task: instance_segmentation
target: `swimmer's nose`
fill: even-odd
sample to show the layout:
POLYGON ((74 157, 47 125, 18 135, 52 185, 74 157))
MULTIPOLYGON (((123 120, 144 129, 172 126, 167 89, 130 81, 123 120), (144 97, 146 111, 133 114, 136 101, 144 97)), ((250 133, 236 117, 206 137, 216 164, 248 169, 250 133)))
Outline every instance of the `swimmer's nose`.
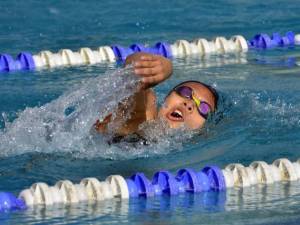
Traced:
POLYGON ((183 103, 188 112, 191 112, 189 113, 193 112, 194 108, 194 106, 193 102, 189 101, 187 101, 183 103))

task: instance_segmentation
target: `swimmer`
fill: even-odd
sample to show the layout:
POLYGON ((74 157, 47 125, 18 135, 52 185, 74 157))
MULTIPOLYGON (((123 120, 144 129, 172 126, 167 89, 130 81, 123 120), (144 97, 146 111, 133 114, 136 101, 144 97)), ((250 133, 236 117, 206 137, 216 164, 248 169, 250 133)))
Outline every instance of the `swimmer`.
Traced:
POLYGON ((167 122, 168 126, 175 129, 183 126, 191 130, 199 129, 203 127, 209 115, 213 113, 217 107, 218 95, 215 89, 203 83, 196 81, 187 81, 179 84, 172 89, 167 96, 163 105, 160 109, 157 109, 156 96, 152 88, 156 85, 163 82, 171 76, 172 72, 172 65, 171 61, 164 57, 157 55, 145 53, 136 53, 127 57, 124 65, 133 65, 134 73, 142 79, 139 85, 138 90, 130 99, 126 99, 119 103, 117 111, 113 117, 111 113, 101 121, 97 120, 95 124, 95 129, 101 133, 106 133, 108 125, 113 123, 122 125, 114 131, 116 136, 121 137, 132 134, 138 134, 142 133, 139 129, 140 125, 146 121, 161 119, 167 122), (130 107, 130 117, 124 121, 124 114, 130 107))

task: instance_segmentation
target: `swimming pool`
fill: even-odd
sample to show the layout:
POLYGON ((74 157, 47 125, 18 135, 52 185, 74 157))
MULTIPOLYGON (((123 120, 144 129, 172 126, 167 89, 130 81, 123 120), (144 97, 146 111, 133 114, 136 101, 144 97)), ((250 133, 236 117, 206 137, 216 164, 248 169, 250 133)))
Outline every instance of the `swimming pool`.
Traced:
MULTIPOLYGON (((290 58, 299 59, 299 47, 287 49, 283 48, 265 51, 251 51, 243 58, 231 56, 225 57, 213 57, 204 61, 194 57, 174 60, 174 75, 170 80, 156 88, 160 102, 171 87, 183 80, 196 79, 215 85, 226 99, 226 115, 216 126, 210 127, 204 135, 185 142, 178 137, 175 144, 170 140, 152 148, 124 154, 118 149, 111 149, 99 145, 99 149, 86 151, 74 142, 62 140, 55 145, 46 146, 31 140, 25 140, 21 132, 18 145, 1 145, 1 150, 10 150, 6 156, 1 156, 0 166, 1 172, 0 189, 17 193, 38 180, 52 184, 61 179, 69 179, 77 183, 84 177, 96 177, 102 179, 111 174, 121 174, 127 177, 139 170, 150 177, 156 170, 165 169, 174 172, 180 168, 189 167, 198 169, 209 163, 217 164, 221 167, 233 162, 239 162, 247 165, 254 160, 263 160, 269 163, 278 158, 286 157, 293 161, 298 158, 300 109, 298 92, 299 88, 299 67, 284 63, 290 58)), ((1 3, 1 51, 16 55, 22 50, 37 52, 43 49, 58 50, 62 48, 69 48, 75 50, 84 46, 95 47, 117 43, 126 46, 135 42, 152 44, 163 39, 170 42, 184 38, 190 40, 200 37, 211 38, 218 35, 229 37, 235 34, 241 34, 248 38, 259 32, 271 33, 275 31, 283 33, 289 30, 298 31, 299 6, 292 1, 265 3, 257 1, 248 2, 242 1, 201 3, 193 1, 168 4, 160 1, 133 2, 129 1, 101 3, 94 1, 87 3, 76 1, 69 2, 49 1, 43 3, 10 1, 1 3)), ((0 216, 3 223, 104 223, 165 223, 242 224, 296 224, 299 219, 299 187, 298 182, 276 184, 269 186, 257 186, 242 190, 232 189, 223 194, 215 194, 183 195, 173 198, 138 199, 127 202, 117 200, 91 205, 82 204, 68 207, 47 209, 43 208, 9 214, 4 214, 0 216)), ((83 66, 71 68, 0 74, 0 104, 2 115, 0 129, 4 129, 4 120, 12 121, 27 107, 39 107, 68 95, 89 78, 101 79, 106 71, 112 71, 116 64, 99 64, 91 67, 83 66)), ((26 119, 30 119, 30 113, 26 113, 26 119)))

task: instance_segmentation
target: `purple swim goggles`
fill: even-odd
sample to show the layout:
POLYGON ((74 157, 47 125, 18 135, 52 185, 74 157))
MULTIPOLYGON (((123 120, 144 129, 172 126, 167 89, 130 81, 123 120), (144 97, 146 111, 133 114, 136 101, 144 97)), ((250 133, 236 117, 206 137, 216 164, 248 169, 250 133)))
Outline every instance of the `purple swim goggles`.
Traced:
POLYGON ((176 93, 182 97, 189 99, 194 101, 194 102, 197 107, 197 109, 200 115, 205 119, 207 119, 209 114, 212 110, 211 106, 206 102, 199 99, 195 97, 193 90, 191 87, 185 86, 184 85, 182 86, 176 87, 174 90, 176 93))

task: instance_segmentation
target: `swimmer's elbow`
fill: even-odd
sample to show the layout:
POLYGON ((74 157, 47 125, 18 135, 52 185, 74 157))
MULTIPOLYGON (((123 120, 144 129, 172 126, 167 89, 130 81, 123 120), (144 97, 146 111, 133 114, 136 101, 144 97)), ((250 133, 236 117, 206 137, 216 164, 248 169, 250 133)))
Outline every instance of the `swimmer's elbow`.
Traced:
POLYGON ((112 114, 109 114, 109 115, 105 117, 103 121, 97 120, 94 125, 95 130, 99 132, 100 133, 105 133, 107 130, 108 123, 112 122, 111 121, 112 114))
POLYGON ((98 119, 94 125, 94 128, 97 132, 102 133, 102 134, 106 132, 107 127, 106 124, 101 123, 98 119))

